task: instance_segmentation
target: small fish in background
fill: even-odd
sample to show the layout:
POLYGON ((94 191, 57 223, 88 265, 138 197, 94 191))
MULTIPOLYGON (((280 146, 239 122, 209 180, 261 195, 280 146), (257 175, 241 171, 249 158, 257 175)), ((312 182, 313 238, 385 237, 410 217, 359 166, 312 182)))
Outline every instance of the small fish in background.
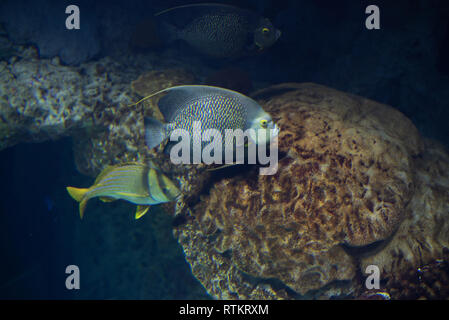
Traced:
MULTIPOLYGON (((201 128, 203 131, 209 129, 215 129, 221 132, 222 137, 225 137, 225 129, 231 129, 233 130, 240 129, 245 132, 248 129, 254 129, 256 133, 260 129, 273 130, 274 134, 269 137, 270 139, 277 135, 278 129, 271 117, 256 101, 238 92, 218 87, 199 85, 185 85, 164 89, 141 100, 147 99, 161 93, 168 93, 159 99, 158 106, 165 119, 166 123, 163 123, 155 119, 149 117, 145 118, 145 136, 147 145, 150 149, 157 146, 168 138, 175 129, 183 129, 189 132, 190 136, 194 137, 194 130, 193 126, 195 121, 201 121, 201 128)), ((225 146, 223 140, 223 149, 225 146)))
POLYGON ((162 27, 160 27, 161 37, 167 40, 169 43, 178 40, 183 40, 199 52, 206 55, 217 58, 236 58, 242 56, 250 55, 261 51, 273 45, 281 35, 281 32, 273 26, 269 19, 263 17, 256 13, 228 5, 204 3, 206 4, 195 4, 180 6, 165 10, 156 14, 155 17, 161 20, 162 27))
POLYGON ((93 185, 88 188, 80 188, 68 187, 66 188, 71 197, 80 203, 79 208, 80 217, 83 218, 86 205, 88 200, 97 197, 104 202, 108 202, 118 200, 125 200, 137 205, 137 209, 135 215, 135 219, 142 217, 148 210, 150 206, 162 203, 173 201, 180 195, 180 190, 170 179, 151 164, 147 165, 139 163, 127 163, 113 166, 107 166, 97 177, 93 185))

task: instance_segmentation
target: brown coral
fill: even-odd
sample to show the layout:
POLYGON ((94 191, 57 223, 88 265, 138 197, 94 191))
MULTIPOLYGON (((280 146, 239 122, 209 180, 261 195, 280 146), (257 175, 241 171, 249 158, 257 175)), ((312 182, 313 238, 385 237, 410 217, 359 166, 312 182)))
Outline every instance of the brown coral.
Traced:
POLYGON ((449 254, 449 155, 440 144, 425 139, 425 152, 416 159, 417 169, 415 177, 415 193, 406 209, 407 215, 390 242, 380 251, 362 258, 361 263, 362 269, 369 265, 378 265, 384 278, 400 279, 401 275, 431 262, 436 259, 444 259, 448 262, 449 254))
MULTIPOLYGON (((310 235, 314 241, 341 241, 354 246, 365 245, 389 236, 401 220, 405 205, 410 199, 413 189, 413 164, 412 157, 420 153, 421 147, 419 135, 412 123, 397 111, 384 105, 365 99, 313 84, 297 86, 294 92, 286 93, 269 101, 264 106, 272 115, 281 128, 279 150, 288 154, 285 166, 289 173, 283 181, 282 170, 278 180, 281 186, 289 184, 292 188, 287 198, 295 207, 285 207, 290 214, 296 215, 298 220, 310 219, 309 215, 313 212, 313 220, 309 222, 317 229, 314 236, 310 235)), ((271 90, 284 88, 280 86, 271 90)))
MULTIPOLYGON (((259 176, 256 169, 216 181, 208 194, 190 208, 186 204, 181 211, 186 221, 175 229, 194 274, 213 296, 221 298, 293 298, 298 294, 317 297, 343 296, 355 293, 362 284, 358 275, 361 271, 358 265, 359 257, 375 257, 377 252, 386 252, 392 262, 391 252, 382 248, 394 242, 404 220, 410 219, 412 212, 417 209, 423 185, 415 176, 415 172, 422 169, 422 163, 416 160, 423 154, 424 147, 417 130, 410 121, 399 112, 385 105, 314 84, 286 84, 260 91, 254 95, 272 116, 281 129, 279 140, 280 160, 278 172, 273 176, 259 176), (383 240, 384 246, 373 246, 383 240)), ((440 212, 440 220, 447 214, 447 199, 439 198, 428 204, 428 210, 440 212)), ((434 170, 438 170, 435 164, 423 161, 434 170)), ((439 239, 439 251, 447 243, 439 239)), ((378 258, 385 263, 388 258, 378 258)), ((443 193, 447 195, 447 184, 443 193)))

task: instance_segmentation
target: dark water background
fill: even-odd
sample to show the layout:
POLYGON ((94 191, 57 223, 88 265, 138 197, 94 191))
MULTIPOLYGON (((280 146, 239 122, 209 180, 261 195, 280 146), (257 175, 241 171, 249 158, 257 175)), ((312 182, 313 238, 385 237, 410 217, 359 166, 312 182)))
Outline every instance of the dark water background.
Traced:
MULTIPOLYGON (((93 180, 77 172, 73 158, 71 138, 36 144, 22 144, 0 151, 0 175, 1 179, 0 208, 0 298, 64 299, 81 298, 122 299, 208 299, 205 289, 192 277, 181 248, 171 234, 171 217, 160 209, 155 209, 138 222, 132 218, 133 206, 123 202, 109 204, 89 203, 85 220, 80 222, 77 205, 66 193, 65 186, 89 186, 93 180), (81 273, 81 290, 71 292, 65 288, 65 267, 71 264, 79 265, 81 273), (111 223, 103 224, 104 216, 110 216, 111 223)), ((423 135, 449 145, 449 1, 363 1, 307 0, 301 1, 273 0, 257 1, 226 1, 257 11, 270 18, 283 33, 281 39, 263 55, 238 60, 234 64, 248 71, 253 81, 268 84, 287 82, 316 82, 392 105, 410 118, 423 135), (381 30, 369 31, 365 29, 365 7, 370 4, 379 5, 381 12, 381 30)), ((13 18, 21 21, 22 27, 17 27, 17 41, 41 43, 41 55, 58 53, 67 43, 56 29, 66 16, 58 17, 68 3, 80 5, 85 32, 74 39, 84 45, 67 49, 64 53, 72 64, 109 55, 113 56, 128 52, 129 32, 139 21, 162 9, 196 1, 24 1, 16 0, 0 3, 0 22, 13 18), (40 4, 46 8, 47 24, 31 9, 40 4), (41 36, 29 32, 39 22, 41 36)), ((205 65, 218 68, 227 63, 204 59, 205 65)), ((188 54, 179 58, 189 62, 188 54)))

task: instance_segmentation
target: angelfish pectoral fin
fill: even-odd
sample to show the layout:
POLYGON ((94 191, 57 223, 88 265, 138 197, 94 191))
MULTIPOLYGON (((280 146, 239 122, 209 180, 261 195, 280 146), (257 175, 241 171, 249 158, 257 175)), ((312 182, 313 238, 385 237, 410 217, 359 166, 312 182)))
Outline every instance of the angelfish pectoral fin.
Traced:
POLYGON ((144 215, 146 214, 150 207, 151 206, 142 205, 138 205, 136 210, 135 217, 136 220, 140 218, 144 215))

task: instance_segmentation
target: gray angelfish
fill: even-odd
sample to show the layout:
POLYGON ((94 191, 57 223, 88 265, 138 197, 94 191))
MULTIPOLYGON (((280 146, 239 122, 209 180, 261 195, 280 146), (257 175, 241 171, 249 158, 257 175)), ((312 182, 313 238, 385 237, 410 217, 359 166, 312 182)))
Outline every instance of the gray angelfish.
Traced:
POLYGON ((169 138, 174 129, 185 129, 193 138, 195 121, 200 121, 202 133, 208 129, 215 129, 221 133, 224 151, 225 145, 226 129, 254 132, 250 137, 249 143, 267 142, 278 133, 278 129, 271 117, 256 101, 240 93, 223 88, 200 85, 187 85, 168 88, 151 95, 150 97, 161 93, 167 93, 158 102, 159 108, 165 119, 166 124, 152 118, 145 118, 145 131, 147 147, 152 148, 169 138), (261 133, 265 134, 263 138, 256 136, 261 133))
POLYGON ((209 4, 193 4, 176 7, 159 12, 155 16, 162 21, 162 37, 169 41, 180 40, 184 41, 201 53, 210 56, 218 58, 232 58, 252 54, 272 46, 280 36, 281 32, 273 26, 269 19, 263 17, 258 14, 248 10, 242 9, 228 5, 218 4, 209 4))

